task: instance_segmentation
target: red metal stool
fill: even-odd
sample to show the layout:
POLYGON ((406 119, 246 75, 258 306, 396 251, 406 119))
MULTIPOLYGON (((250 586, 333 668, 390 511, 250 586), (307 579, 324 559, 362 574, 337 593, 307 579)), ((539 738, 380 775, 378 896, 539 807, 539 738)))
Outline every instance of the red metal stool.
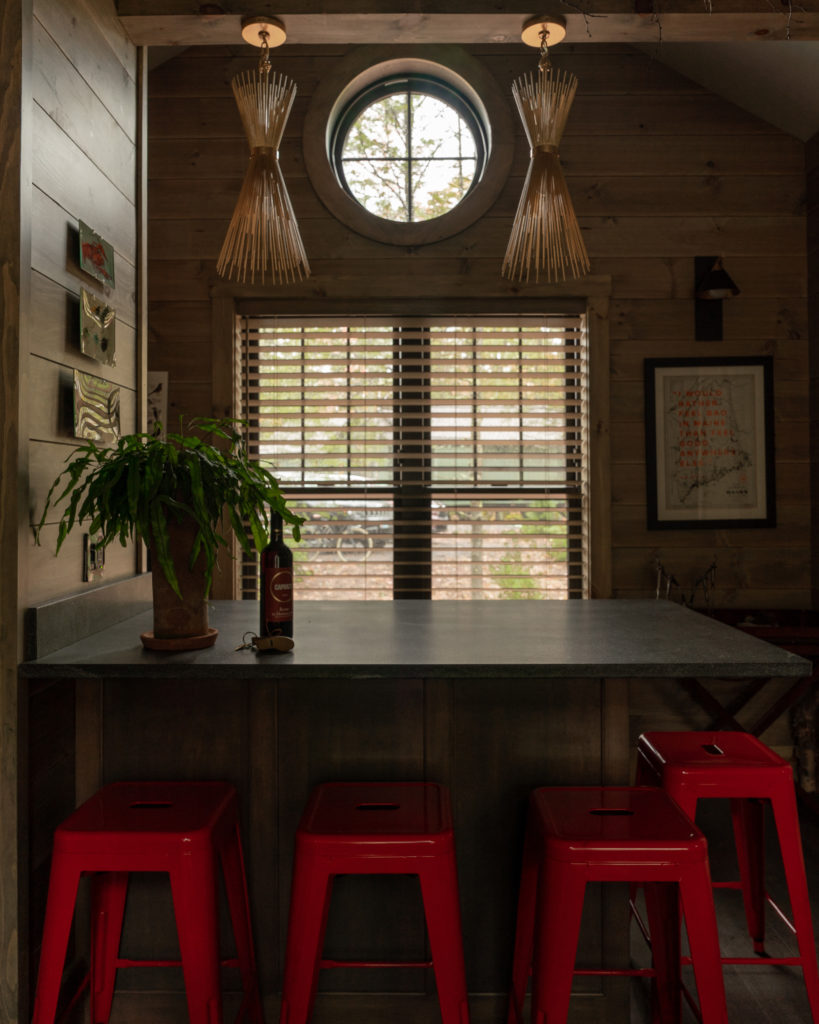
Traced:
POLYGON ((218 944, 217 855, 221 861, 238 958, 223 962, 240 968, 244 997, 240 1015, 247 1013, 254 1024, 263 1024, 238 821, 236 789, 224 782, 138 782, 107 785, 68 817, 55 831, 53 852, 33 1024, 53 1024, 80 875, 95 872, 92 893, 90 995, 92 1024, 105 1024, 110 1016, 117 967, 182 965, 191 1024, 221 1024, 222 1016, 218 944), (169 873, 182 960, 172 961, 138 961, 122 959, 118 956, 128 879, 129 871, 169 873))
POLYGON ((684 913, 703 1024, 726 1024, 727 1018, 705 837, 661 789, 649 787, 569 787, 536 789, 530 797, 518 907, 508 1023, 520 1022, 529 972, 533 973, 532 1014, 533 1024, 565 1024, 574 974, 652 976, 653 1020, 665 1022, 681 1019, 680 943, 679 903, 684 913), (644 885, 653 964, 652 968, 579 970, 575 965, 586 882, 638 882, 644 885))
POLYGON ((448 791, 434 783, 332 783, 319 785, 312 793, 297 830, 280 1024, 305 1024, 311 1015, 320 967, 378 967, 397 966, 387 962, 324 960, 322 952, 333 878, 343 874, 410 874, 419 876, 432 960, 398 966, 434 967, 442 1024, 468 1024, 468 1009, 463 956, 452 819, 448 791))
POLYGON ((639 737, 637 783, 662 785, 693 821, 699 798, 729 798, 740 874, 740 882, 720 882, 717 886, 742 890, 748 929, 757 957, 722 957, 722 963, 768 965, 777 963, 801 966, 813 1021, 819 1024, 819 977, 792 771, 790 764, 747 732, 648 732, 639 737), (764 801, 771 802, 791 905, 792 923, 768 896, 765 888, 764 801), (799 957, 769 957, 765 952, 765 902, 770 902, 797 938, 799 957))

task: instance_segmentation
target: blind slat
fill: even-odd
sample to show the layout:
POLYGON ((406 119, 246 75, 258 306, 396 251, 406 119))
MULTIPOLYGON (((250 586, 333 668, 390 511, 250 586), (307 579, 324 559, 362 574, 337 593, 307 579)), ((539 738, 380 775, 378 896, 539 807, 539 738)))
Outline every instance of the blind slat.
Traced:
MULTIPOLYGON (((276 473, 293 509, 306 517, 302 543, 295 548, 296 588, 300 597, 380 598, 416 592, 435 597, 562 597, 582 594, 585 479, 583 451, 587 365, 583 317, 396 318, 324 318, 312 321, 256 317, 244 320, 242 333, 243 411, 250 423, 252 452, 276 473)), ((249 596, 255 594, 255 568, 243 565, 243 584, 249 596)))

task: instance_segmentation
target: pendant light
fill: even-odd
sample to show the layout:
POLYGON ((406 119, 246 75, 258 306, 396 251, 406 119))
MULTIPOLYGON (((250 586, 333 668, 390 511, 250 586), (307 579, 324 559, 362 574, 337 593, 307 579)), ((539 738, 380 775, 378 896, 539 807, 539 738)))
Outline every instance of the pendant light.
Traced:
POLYGON ((310 269, 279 163, 279 147, 296 92, 295 83, 284 75, 271 72, 269 49, 285 42, 286 34, 283 24, 273 17, 256 17, 243 20, 242 34, 245 41, 262 48, 257 71, 241 73, 233 78, 232 87, 251 152, 245 177, 217 264, 217 271, 221 276, 245 282, 249 276, 252 284, 258 277, 263 284, 267 274, 274 283, 282 284, 309 276, 310 269))
POLYGON ((526 44, 541 48, 537 73, 524 75, 513 83, 512 91, 530 146, 530 162, 503 263, 502 274, 511 279, 553 282, 583 276, 591 270, 589 260, 559 161, 558 149, 577 86, 577 76, 552 69, 548 48, 565 38, 565 19, 551 15, 532 18, 523 25, 522 39, 526 44))

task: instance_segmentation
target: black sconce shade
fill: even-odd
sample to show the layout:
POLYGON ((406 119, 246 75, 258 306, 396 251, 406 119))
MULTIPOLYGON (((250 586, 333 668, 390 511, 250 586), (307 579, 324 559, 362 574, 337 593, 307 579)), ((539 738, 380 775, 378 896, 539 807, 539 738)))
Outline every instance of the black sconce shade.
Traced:
POLYGON ((741 291, 725 270, 720 257, 695 257, 695 341, 722 341, 722 300, 738 295, 741 291))

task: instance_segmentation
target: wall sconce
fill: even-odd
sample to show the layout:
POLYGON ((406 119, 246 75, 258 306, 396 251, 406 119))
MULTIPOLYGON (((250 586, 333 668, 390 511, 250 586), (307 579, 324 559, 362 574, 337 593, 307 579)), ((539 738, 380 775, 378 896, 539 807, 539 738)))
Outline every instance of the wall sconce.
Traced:
POLYGON ((695 341, 722 341, 723 335, 722 300, 739 295, 740 291, 723 266, 721 257, 695 257, 695 284, 694 288, 695 302, 695 341))

